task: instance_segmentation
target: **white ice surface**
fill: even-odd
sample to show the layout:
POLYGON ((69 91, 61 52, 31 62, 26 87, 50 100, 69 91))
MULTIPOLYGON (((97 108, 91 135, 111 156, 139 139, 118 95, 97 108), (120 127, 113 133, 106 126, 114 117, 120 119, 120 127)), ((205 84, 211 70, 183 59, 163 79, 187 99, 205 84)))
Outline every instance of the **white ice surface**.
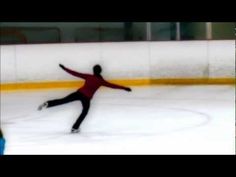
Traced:
POLYGON ((82 125, 80 134, 70 134, 70 128, 81 112, 82 107, 80 102, 75 102, 43 110, 42 112, 37 111, 38 105, 47 100, 64 97, 75 90, 67 90, 33 91, 13 93, 1 93, 1 126, 7 141, 5 154, 235 154, 235 87, 231 86, 154 86, 152 87, 133 87, 133 92, 127 92, 120 90, 102 89, 97 92, 92 101, 89 113, 82 125))

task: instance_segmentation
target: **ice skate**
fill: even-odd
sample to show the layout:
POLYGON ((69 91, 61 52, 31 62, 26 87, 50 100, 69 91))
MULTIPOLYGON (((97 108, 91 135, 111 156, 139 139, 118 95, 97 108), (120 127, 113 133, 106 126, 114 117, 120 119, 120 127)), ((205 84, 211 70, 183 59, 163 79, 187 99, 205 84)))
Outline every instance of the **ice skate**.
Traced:
POLYGON ((72 128, 71 131, 71 133, 79 133, 80 131, 81 130, 77 129, 72 128))
POLYGON ((44 108, 47 108, 48 104, 47 102, 46 102, 42 104, 38 107, 38 111, 40 111, 44 108))

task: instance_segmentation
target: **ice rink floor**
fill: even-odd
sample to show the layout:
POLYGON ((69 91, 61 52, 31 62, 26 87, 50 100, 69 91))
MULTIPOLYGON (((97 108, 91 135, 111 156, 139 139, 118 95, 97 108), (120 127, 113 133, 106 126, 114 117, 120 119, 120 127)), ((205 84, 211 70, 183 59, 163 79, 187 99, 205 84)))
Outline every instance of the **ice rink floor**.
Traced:
POLYGON ((80 134, 69 134, 72 125, 81 112, 82 107, 80 102, 75 102, 55 107, 41 111, 37 111, 37 107, 43 102, 52 99, 61 98, 76 90, 54 90, 1 93, 1 126, 7 141, 5 154, 235 154, 235 87, 231 86, 154 86, 150 87, 131 87, 133 92, 127 92, 120 90, 114 90, 105 88, 98 90, 92 101, 90 110, 85 120, 82 124, 80 134))

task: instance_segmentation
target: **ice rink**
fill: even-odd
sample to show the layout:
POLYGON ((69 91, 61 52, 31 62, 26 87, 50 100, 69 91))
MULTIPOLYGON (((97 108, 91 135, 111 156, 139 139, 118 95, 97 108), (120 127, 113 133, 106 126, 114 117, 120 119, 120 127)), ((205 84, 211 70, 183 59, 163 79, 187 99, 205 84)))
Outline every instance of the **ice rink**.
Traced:
POLYGON ((37 111, 37 107, 43 102, 49 100, 63 97, 76 90, 53 90, 18 92, 9 92, 1 93, 1 126, 7 141, 5 154, 235 154, 235 86, 200 86, 155 86, 131 87, 133 91, 129 92, 104 88, 99 90, 94 96, 92 101, 90 110, 85 120, 82 124, 80 134, 69 134, 72 125, 81 112, 82 107, 80 102, 75 102, 47 109, 41 111, 37 111))

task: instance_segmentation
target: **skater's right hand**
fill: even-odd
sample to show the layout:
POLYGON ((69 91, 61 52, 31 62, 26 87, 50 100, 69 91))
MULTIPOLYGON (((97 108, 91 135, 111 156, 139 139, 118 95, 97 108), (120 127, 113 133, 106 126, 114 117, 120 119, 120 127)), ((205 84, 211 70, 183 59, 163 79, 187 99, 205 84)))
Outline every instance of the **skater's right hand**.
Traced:
POLYGON ((131 88, 125 88, 125 90, 129 92, 132 91, 131 88))
POLYGON ((64 65, 60 64, 59 65, 63 70, 65 68, 64 65))

